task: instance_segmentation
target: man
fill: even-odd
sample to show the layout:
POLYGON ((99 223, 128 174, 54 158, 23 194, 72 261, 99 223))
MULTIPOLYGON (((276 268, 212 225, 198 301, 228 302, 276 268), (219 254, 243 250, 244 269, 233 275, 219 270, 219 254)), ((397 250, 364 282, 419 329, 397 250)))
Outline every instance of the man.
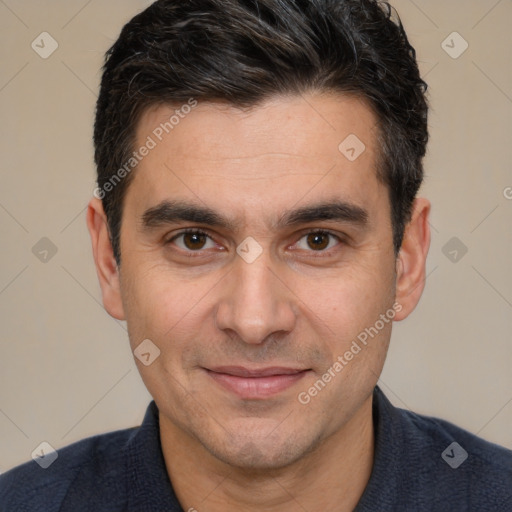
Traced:
POLYGON ((376 385, 386 357, 393 323, 411 314, 422 294, 429 241, 429 201, 415 196, 422 182, 422 162, 428 138, 426 84, 420 79, 414 53, 399 21, 393 21, 389 7, 371 0, 159 0, 127 24, 107 56, 96 113, 95 140, 98 187, 86 213, 105 309, 115 318, 127 321, 130 341, 140 373, 153 398, 141 427, 83 440, 59 451, 59 458, 44 471, 34 461, 10 471, 0 479, 1 510, 93 511, 343 511, 512 510, 512 453, 446 422, 394 408, 376 385))

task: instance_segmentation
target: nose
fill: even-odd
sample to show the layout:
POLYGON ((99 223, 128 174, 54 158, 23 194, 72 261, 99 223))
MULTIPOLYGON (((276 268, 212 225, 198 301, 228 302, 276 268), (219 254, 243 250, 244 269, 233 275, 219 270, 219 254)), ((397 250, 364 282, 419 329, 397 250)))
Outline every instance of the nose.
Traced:
POLYGON ((220 301, 216 310, 216 324, 219 329, 227 332, 231 335, 235 334, 242 341, 248 344, 261 344, 270 336, 281 335, 292 331, 296 322, 296 310, 293 299, 293 293, 284 281, 283 276, 279 276, 277 269, 273 269, 266 249, 254 262, 248 263, 238 255, 234 263, 235 267, 226 277, 220 301))

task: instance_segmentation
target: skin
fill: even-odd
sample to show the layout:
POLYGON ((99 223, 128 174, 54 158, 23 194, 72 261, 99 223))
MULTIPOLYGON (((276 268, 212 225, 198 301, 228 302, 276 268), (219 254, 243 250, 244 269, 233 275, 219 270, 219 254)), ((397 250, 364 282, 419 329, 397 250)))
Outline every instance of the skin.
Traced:
MULTIPOLYGON (((312 93, 306 96, 275 97, 245 112, 224 104, 200 103, 138 165, 125 198, 121 236, 121 267, 116 268, 101 202, 94 197, 88 206, 87 220, 105 308, 115 319, 126 319, 132 351, 145 339, 150 339, 162 352, 149 367, 136 360, 141 376, 159 408, 162 445, 167 470, 183 510, 213 511, 238 510, 244 511, 353 510, 370 478, 374 452, 372 393, 383 367, 390 339, 392 322, 386 324, 307 405, 299 402, 298 395, 312 387, 362 332, 398 303, 397 322, 412 313, 423 291, 426 258, 430 242, 428 219, 430 203, 417 197, 398 257, 394 254, 388 192, 376 175, 376 118, 365 102, 345 95, 312 93), (219 385, 204 368, 229 365, 259 368, 281 366, 310 370, 289 388, 266 398, 244 399, 219 385), (164 200, 178 199, 209 207, 232 220, 231 228, 207 226, 189 221, 142 228, 143 213, 164 200), (321 220, 293 226, 277 227, 276 222, 285 211, 330 200, 342 200, 367 211, 367 222, 363 225, 345 220, 321 220), (352 163, 337 148, 349 134, 355 134, 367 147, 352 163), (263 251, 256 260, 248 264, 235 250, 249 236, 255 239, 263 251), (201 228, 209 237, 175 237, 185 228, 201 228), (312 240, 308 233, 327 229, 335 235, 312 240)), ((145 112, 137 128, 138 147, 177 108, 161 105, 145 112)))

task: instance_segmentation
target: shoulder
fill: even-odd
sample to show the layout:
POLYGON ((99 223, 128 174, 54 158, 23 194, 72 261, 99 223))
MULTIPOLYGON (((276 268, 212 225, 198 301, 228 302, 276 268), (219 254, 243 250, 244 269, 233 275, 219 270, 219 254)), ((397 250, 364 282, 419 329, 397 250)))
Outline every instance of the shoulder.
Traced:
POLYGON ((512 509, 512 451, 506 448, 487 441, 448 421, 398 408, 392 405, 380 388, 375 387, 373 407, 375 433, 375 450, 374 465, 370 479, 358 507, 358 512, 378 510, 383 512, 403 510, 428 511, 460 511, 477 510, 481 512, 498 512, 512 509))
POLYGON ((407 433, 413 443, 418 442, 420 446, 425 445, 432 448, 445 450, 455 443, 443 456, 443 460, 452 457, 452 450, 457 461, 451 463, 452 467, 456 465, 462 466, 463 462, 471 456, 479 466, 490 471, 494 470, 504 472, 512 473, 512 451, 502 446, 490 442, 448 421, 439 418, 419 414, 404 410, 398 408, 407 427, 407 433))
MULTIPOLYGON (((60 508, 74 482, 78 479, 90 489, 94 488, 96 483, 101 483, 100 487, 108 489, 109 485, 118 486, 123 480, 125 469, 123 461, 123 454, 132 435, 136 432, 138 428, 131 428, 87 438, 57 450, 57 458, 46 470, 34 461, 30 461, 14 468, 0 476, 0 502, 2 506, 2 511, 9 512, 13 511, 20 512, 38 510, 44 510, 48 512, 57 512, 60 508)), ((84 511, 88 506, 87 500, 84 504, 84 511)))
POLYGON ((446 420, 398 409, 402 419, 404 439, 409 463, 416 464, 420 478, 430 482, 430 487, 441 503, 448 496, 458 498, 472 507, 478 507, 482 510, 487 510, 486 506, 492 503, 496 511, 506 504, 512 507, 512 450, 487 441, 468 431, 446 420))

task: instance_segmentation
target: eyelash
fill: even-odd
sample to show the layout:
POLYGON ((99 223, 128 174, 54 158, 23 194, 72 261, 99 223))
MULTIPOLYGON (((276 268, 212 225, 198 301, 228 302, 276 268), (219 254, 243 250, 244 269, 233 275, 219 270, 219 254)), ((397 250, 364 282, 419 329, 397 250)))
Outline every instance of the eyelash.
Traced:
MULTIPOLYGON (((207 237, 213 241, 210 235, 206 232, 199 229, 187 229, 175 235, 172 238, 165 242, 165 245, 171 244, 173 242, 181 236, 188 234, 192 234, 203 235, 207 237)), ((328 230, 322 229, 313 230, 302 233, 300 237, 296 243, 300 240, 306 236, 311 234, 326 235, 330 236, 336 239, 338 243, 342 243, 343 239, 338 235, 328 230)), ((330 254, 333 248, 326 250, 315 251, 313 250, 307 251, 312 253, 313 257, 321 257, 326 254, 330 254)), ((180 250, 185 252, 189 257, 194 257, 201 256, 201 253, 205 251, 201 249, 195 251, 189 250, 185 250, 180 248, 180 250)))

